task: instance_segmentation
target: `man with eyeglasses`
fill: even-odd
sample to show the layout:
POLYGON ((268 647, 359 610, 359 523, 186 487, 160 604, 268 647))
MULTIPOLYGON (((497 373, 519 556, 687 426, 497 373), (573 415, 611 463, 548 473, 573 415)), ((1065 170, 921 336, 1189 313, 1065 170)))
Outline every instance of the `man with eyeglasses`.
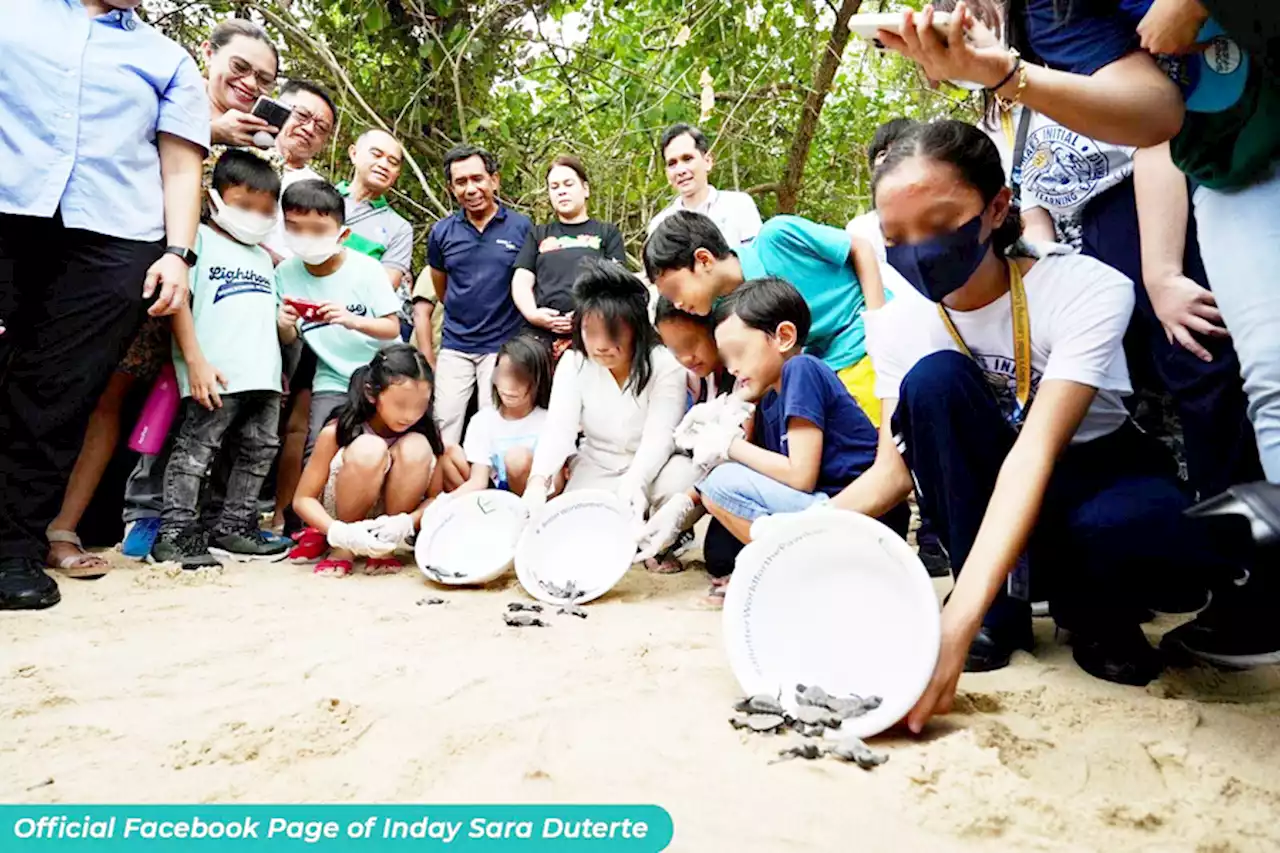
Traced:
MULTIPOLYGON (((277 99, 293 111, 276 138, 276 147, 283 161, 281 181, 282 192, 295 182, 303 180, 326 180, 308 165, 323 149, 328 141, 336 122, 336 108, 330 95, 317 84, 303 80, 290 80, 282 86, 277 99)), ((277 263, 293 254, 284 246, 283 216, 279 216, 275 232, 262 244, 277 258, 277 263)))

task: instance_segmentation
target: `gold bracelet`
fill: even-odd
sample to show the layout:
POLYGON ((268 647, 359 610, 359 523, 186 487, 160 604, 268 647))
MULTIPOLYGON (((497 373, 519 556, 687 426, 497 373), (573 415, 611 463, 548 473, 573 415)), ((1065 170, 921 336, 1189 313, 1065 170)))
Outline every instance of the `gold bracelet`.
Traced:
POLYGON ((1013 97, 1007 99, 997 94, 996 98, 999 105, 1006 110, 1012 109, 1013 106, 1020 104, 1028 82, 1028 68, 1026 63, 1021 63, 1017 71, 1017 86, 1013 97))

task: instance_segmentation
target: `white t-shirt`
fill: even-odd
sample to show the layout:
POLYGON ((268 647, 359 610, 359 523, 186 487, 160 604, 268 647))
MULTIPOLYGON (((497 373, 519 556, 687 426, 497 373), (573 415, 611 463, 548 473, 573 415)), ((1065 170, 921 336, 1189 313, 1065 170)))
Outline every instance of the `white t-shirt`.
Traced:
MULTIPOLYGON (((1032 398, 1043 380, 1070 380, 1099 389, 1071 443, 1083 443, 1114 432, 1129 418, 1121 399, 1132 392, 1122 343, 1134 305, 1133 283, 1122 274, 1092 258, 1072 253, 1068 246, 1040 246, 1042 257, 1024 277, 1031 331, 1032 371, 1032 398)), ((937 351, 961 351, 941 320, 935 304, 923 299, 893 301, 881 310, 865 314, 867 345, 876 373, 876 396, 884 400, 897 399, 904 376, 924 357, 937 351)), ((993 303, 970 312, 949 311, 952 322, 984 372, 1007 418, 1013 416, 1016 388, 1011 301, 1008 293, 993 303)))
MULTIPOLYGON (((1041 206, 1050 212, 1061 237, 1078 249, 1080 241, 1079 220, 1085 205, 1090 199, 1120 183, 1132 175, 1134 148, 1103 143, 1071 130, 1040 114, 1033 111, 1023 152, 1022 175, 1022 210, 1041 206)), ((1013 146, 1001 124, 992 129, 982 123, 981 127, 998 147, 1006 175, 1011 177, 1013 146)), ((1023 108, 1016 104, 1010 116, 1015 139, 1023 108)))
MULTIPOLYGON (((285 260, 292 257, 293 253, 285 246, 284 239, 285 230, 283 210, 278 206, 278 213, 275 231, 261 244, 285 260)), ((305 180, 325 180, 322 176, 307 166, 294 170, 285 165, 281 178, 281 194, 294 183, 305 180)))
POLYGON ((547 409, 535 408, 521 419, 507 419, 495 408, 482 408, 473 417, 468 425, 463 447, 467 461, 473 465, 489 466, 491 482, 495 487, 502 488, 507 486, 505 459, 507 452, 516 447, 523 447, 533 452, 536 447, 547 417, 547 409))
POLYGON ((762 220, 753 198, 748 193, 737 191, 722 191, 710 186, 707 195, 702 204, 692 208, 685 207, 683 196, 677 196, 670 205, 655 215, 648 224, 647 233, 652 234, 658 224, 677 211, 685 210, 706 215, 714 221, 732 250, 748 244, 757 236, 762 226, 762 220))
MULTIPOLYGON (((898 299, 917 299, 928 302, 900 273, 887 262, 885 242, 877 212, 873 210, 855 217, 846 226, 845 231, 852 237, 861 237, 871 244, 879 261, 879 270, 887 298, 898 299)), ((865 315, 873 312, 864 312, 865 315)))

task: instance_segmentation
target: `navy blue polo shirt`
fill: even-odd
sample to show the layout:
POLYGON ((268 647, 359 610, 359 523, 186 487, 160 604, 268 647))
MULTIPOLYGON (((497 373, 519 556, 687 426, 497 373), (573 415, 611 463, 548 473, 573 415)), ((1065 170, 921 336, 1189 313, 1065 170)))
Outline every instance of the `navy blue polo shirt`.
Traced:
POLYGON ((431 230, 428 243, 428 264, 447 275, 442 348, 473 354, 494 353, 522 327, 524 320, 512 300, 511 287, 515 260, 532 228, 532 222, 525 216, 501 205, 482 233, 459 211, 437 222, 431 230))

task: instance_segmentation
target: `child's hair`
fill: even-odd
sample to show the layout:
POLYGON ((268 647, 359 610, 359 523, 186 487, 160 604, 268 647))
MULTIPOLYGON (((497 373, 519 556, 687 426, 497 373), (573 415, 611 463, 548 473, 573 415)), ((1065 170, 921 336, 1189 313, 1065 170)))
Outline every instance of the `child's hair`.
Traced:
POLYGON ((877 158, 891 147, 899 139, 918 123, 916 120, 904 117, 896 117, 885 122, 876 129, 867 149, 867 154, 870 167, 874 170, 877 158))
POLYGON ((658 327, 665 321, 684 321, 704 328, 712 335, 714 329, 710 317, 692 314, 677 308, 671 300, 664 296, 659 296, 655 306, 654 317, 654 326, 658 327))
MULTIPOLYGON (((510 339, 503 344, 498 352, 497 361, 501 362, 505 359, 523 379, 531 384, 534 406, 545 409, 549 406, 552 380, 552 370, 550 354, 547 345, 533 336, 521 334, 510 339)), ((495 384, 492 390, 492 398, 496 408, 501 409, 503 405, 495 384)))
POLYGON ((706 215, 689 211, 678 211, 663 220, 648 238, 643 247, 643 257, 647 278, 654 282, 662 272, 679 269, 693 269, 695 263, 694 252, 700 248, 706 249, 717 259, 726 259, 732 252, 718 226, 706 215))
MULTIPOLYGON (((408 344, 395 344, 377 352, 369 364, 357 369, 350 378, 347 401, 335 413, 338 447, 346 447, 359 436, 361 427, 375 415, 377 397, 389 387, 401 381, 426 381, 434 386, 433 371, 422 353, 408 344)), ((420 433, 426 437, 434 453, 440 455, 443 451, 443 444, 434 420, 434 389, 424 416, 406 432, 420 433)))
MULTIPOLYGON (((890 148, 887 155, 875 172, 872 184, 873 199, 880 181, 908 159, 919 156, 952 166, 961 180, 979 192, 985 204, 989 204, 1006 186, 1006 177, 998 149, 986 134, 975 126, 962 121, 945 119, 918 124, 890 148)), ((1012 205, 1003 223, 992 233, 992 244, 997 256, 1003 258, 1014 248, 1014 255, 1026 250, 1018 245, 1022 231, 1022 224, 1017 205, 1012 205)))
POLYGON ((631 327, 634 345, 631 369, 627 383, 633 394, 639 395, 647 385, 652 375, 652 352, 660 343, 657 333, 649 319, 647 289, 637 278, 615 261, 609 259, 587 258, 580 263, 578 276, 574 286, 575 308, 572 325, 572 347, 581 354, 587 355, 582 329, 584 317, 591 315, 599 316, 606 325, 610 336, 616 340, 622 325, 631 327))
POLYGON ((746 281, 718 303, 714 313, 716 326, 733 316, 737 316, 746 326, 773 335, 781 323, 790 322, 796 327, 797 348, 803 347, 807 340, 811 325, 811 312, 802 295, 792 284, 778 277, 766 277, 746 281))
POLYGON ((261 157, 248 151, 228 147, 221 155, 214 166, 211 182, 212 187, 222 196, 229 187, 242 186, 254 191, 269 193, 277 198, 280 194, 281 182, 279 176, 269 163, 261 157))
POLYGON ((286 189, 281 198, 281 208, 283 213, 296 212, 315 212, 332 217, 341 228, 345 223, 345 206, 344 199, 332 185, 322 179, 309 179, 295 182, 286 189))

